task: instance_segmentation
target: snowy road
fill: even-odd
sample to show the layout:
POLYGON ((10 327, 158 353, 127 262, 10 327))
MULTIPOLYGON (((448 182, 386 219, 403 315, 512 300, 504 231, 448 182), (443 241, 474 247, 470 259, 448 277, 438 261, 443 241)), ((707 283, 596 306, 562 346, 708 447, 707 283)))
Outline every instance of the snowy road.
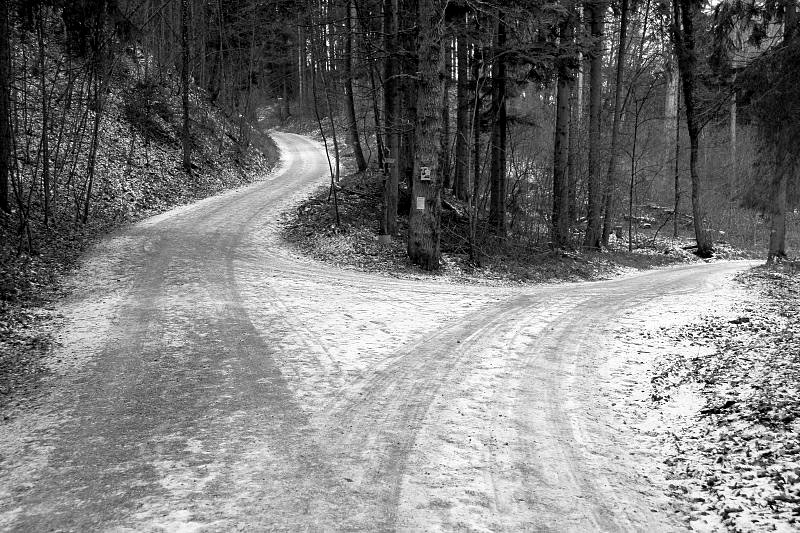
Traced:
POLYGON ((637 430, 636 398, 648 389, 647 353, 627 348, 619 327, 646 329, 656 320, 686 321, 730 299, 728 279, 745 263, 718 263, 649 272, 607 282, 516 288, 478 287, 394 279, 338 270, 297 256, 281 247, 276 232, 279 213, 315 184, 324 183, 328 167, 320 146, 295 134, 275 134, 285 158, 281 168, 257 184, 149 219, 100 243, 73 280, 74 295, 62 307, 67 319, 49 363, 54 374, 44 384, 46 395, 16 408, 0 428, 0 531, 447 530, 680 530, 659 480, 658 459, 637 430))

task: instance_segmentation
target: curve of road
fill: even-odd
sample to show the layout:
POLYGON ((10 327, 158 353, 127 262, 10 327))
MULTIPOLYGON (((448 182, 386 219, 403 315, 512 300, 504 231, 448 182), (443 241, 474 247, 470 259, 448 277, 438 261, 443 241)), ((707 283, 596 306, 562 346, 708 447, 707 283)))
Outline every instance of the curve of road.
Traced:
POLYGON ((320 145, 298 135, 275 133, 283 158, 280 168, 255 185, 165 213, 111 236, 98 246, 72 281, 73 295, 63 306, 65 322, 49 362, 53 374, 43 386, 48 393, 15 410, 0 436, 0 529, 12 531, 449 530, 681 530, 658 481, 657 461, 628 423, 636 418, 619 406, 647 387, 646 374, 620 336, 618 325, 626 320, 641 330, 656 319, 686 320, 722 303, 730 276, 747 264, 721 263, 654 271, 606 282, 515 288, 478 287, 395 279, 340 270, 295 256, 279 244, 278 215, 312 187, 324 182, 328 166, 320 145))

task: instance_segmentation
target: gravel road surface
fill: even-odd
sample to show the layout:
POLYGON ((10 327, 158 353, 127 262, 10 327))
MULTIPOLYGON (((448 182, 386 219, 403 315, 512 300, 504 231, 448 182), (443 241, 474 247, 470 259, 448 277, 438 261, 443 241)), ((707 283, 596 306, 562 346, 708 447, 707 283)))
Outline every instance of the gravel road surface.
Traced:
POLYGON ((731 299, 729 277, 747 263, 715 263, 653 271, 605 282, 517 287, 484 287, 399 279, 339 270, 292 254, 278 239, 278 215, 312 187, 326 182, 328 168, 321 146, 299 135, 274 133, 284 158, 281 167, 258 183, 150 219, 109 237, 93 250, 71 282, 73 295, 61 305, 64 321, 41 394, 14 407, 0 427, 0 529, 12 531, 452 530, 663 531, 683 529, 665 493, 658 462, 635 426, 641 417, 631 399, 649 386, 645 360, 635 360, 614 335, 619 323, 688 320, 731 299))

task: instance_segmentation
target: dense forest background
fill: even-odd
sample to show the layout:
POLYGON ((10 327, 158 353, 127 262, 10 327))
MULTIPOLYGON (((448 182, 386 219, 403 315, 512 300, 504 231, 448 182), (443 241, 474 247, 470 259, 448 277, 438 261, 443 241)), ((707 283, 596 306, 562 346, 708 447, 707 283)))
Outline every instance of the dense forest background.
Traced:
POLYGON ((410 260, 429 270, 440 266, 443 208, 463 221, 465 245, 471 257, 486 246, 594 251, 622 241, 631 250, 642 245, 635 237, 645 227, 666 236, 692 235, 695 253, 708 258, 718 241, 767 250, 769 261, 782 258, 795 245, 800 91, 796 5, 793 0, 721 2, 712 6, 696 0, 658 0, 497 2, 391 0, 243 1, 158 0, 44 0, 4 3, 0 13, 0 186, 4 262, 20 268, 4 268, 2 299, 10 299, 43 251, 55 247, 73 256, 68 240, 253 179, 253 169, 268 167, 276 154, 262 127, 314 123, 321 134, 331 159, 331 208, 337 209, 341 158, 350 155, 358 172, 370 171, 382 191, 380 234, 383 240, 404 239, 410 260))

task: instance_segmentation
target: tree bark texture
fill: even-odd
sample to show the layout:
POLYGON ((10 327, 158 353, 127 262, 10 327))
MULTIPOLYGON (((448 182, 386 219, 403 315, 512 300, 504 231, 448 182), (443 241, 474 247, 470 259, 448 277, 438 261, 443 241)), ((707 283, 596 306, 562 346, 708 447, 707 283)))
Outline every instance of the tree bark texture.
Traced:
POLYGON ((188 23, 189 11, 189 0, 180 0, 181 61, 182 112, 183 116, 181 140, 182 144, 182 164, 183 168, 187 173, 191 174, 191 145, 189 121, 189 31, 188 23))
POLYGON ((346 100, 345 104, 349 138, 353 151, 358 171, 364 171, 367 167, 360 141, 356 117, 353 78, 353 43, 355 36, 353 29, 353 1, 349 0, 347 7, 347 12, 345 17, 347 34, 345 38, 344 69, 345 93, 346 100))
POLYGON ((39 77, 41 96, 41 121, 42 131, 41 142, 42 180, 43 208, 43 222, 45 227, 49 226, 50 203, 50 159, 49 136, 50 123, 49 118, 49 111, 46 74, 47 70, 45 48, 45 27, 46 21, 45 8, 40 5, 37 27, 37 36, 39 52, 39 77))
POLYGON ((489 224, 493 231, 501 238, 505 236, 506 226, 506 192, 507 187, 506 166, 506 144, 507 124, 506 101, 506 70, 505 59, 503 55, 506 43, 506 29, 504 15, 500 10, 497 17, 497 30, 494 48, 494 55, 492 75, 492 111, 493 125, 491 141, 490 192, 490 203, 489 224))
POLYGON ((440 166, 444 190, 452 187, 451 181, 450 152, 451 135, 450 130, 450 99, 449 95, 452 77, 452 45, 451 38, 448 36, 443 44, 443 53, 445 58, 444 71, 444 89, 442 92, 442 102, 441 107, 442 111, 441 156, 440 166))
POLYGON ((704 211, 702 201, 700 176, 697 169, 699 153, 699 142, 700 128, 696 114, 694 89, 697 59, 695 49, 694 23, 693 18, 699 7, 694 0, 673 0, 674 15, 673 36, 682 84, 687 127, 690 143, 690 169, 692 206, 698 257, 710 257, 713 253, 713 248, 709 232, 704 229, 704 211))
POLYGON ((619 134, 623 103, 622 92, 624 77, 624 69, 626 54, 626 42, 628 22, 628 0, 620 0, 621 6, 619 43, 616 61, 616 80, 611 138, 610 159, 606 183, 605 198, 605 216, 602 237, 602 245, 607 247, 614 222, 615 199, 618 189, 618 173, 620 145, 619 134))
POLYGON ((9 190, 9 177, 11 166, 12 142, 10 96, 11 64, 10 57, 10 29, 8 3, 0 0, 0 210, 10 213, 9 190))
MULTIPOLYGON (((771 263, 778 259, 786 257, 786 248, 785 244, 788 176, 783 164, 780 160, 777 164, 778 180, 775 186, 774 197, 774 203, 775 211, 771 218, 771 226, 767 262, 771 263)), ((784 30, 783 41, 784 46, 789 45, 793 37, 796 23, 796 3, 792 0, 785 0, 784 30)))
POLYGON ((440 164, 440 139, 442 124, 441 104, 444 87, 444 70, 442 16, 446 0, 427 0, 419 3, 418 23, 419 33, 418 40, 419 73, 417 102, 418 118, 415 129, 416 147, 413 170, 413 195, 409 215, 409 230, 407 250, 411 261, 427 270, 439 269, 440 259, 440 223, 442 178, 440 164))
MULTIPOLYGON (((582 90, 582 84, 577 83, 577 78, 581 77, 580 70, 570 79, 569 84, 570 97, 569 102, 569 110, 570 114, 569 121, 567 172, 568 213, 570 226, 572 226, 576 220, 578 215, 577 202, 577 196, 579 177, 578 166, 579 168, 579 158, 577 153, 578 147, 578 136, 580 125, 580 119, 582 111, 580 105, 581 100, 580 93, 582 90)), ((580 65, 581 58, 579 54, 578 60, 580 65)))
POLYGON ((584 243, 584 247, 592 249, 599 249, 601 245, 601 202, 602 198, 601 157, 601 136, 600 123, 602 103, 602 68, 604 21, 605 4, 603 0, 593 0, 585 6, 590 25, 591 36, 594 41, 594 48, 590 57, 589 104, 589 143, 588 164, 589 168, 588 191, 588 220, 584 243))
POLYGON ((457 39, 457 78, 456 97, 457 103, 456 114, 455 171, 453 193, 460 201, 468 201, 470 194, 470 154, 471 138, 470 134, 472 105, 470 93, 469 66, 469 42, 464 32, 465 28, 461 27, 457 39))
POLYGON ((393 52, 396 48, 397 16, 394 8, 396 0, 383 0, 383 11, 384 46, 385 52, 383 67, 384 71, 383 79, 384 109, 384 136, 388 150, 387 154, 383 196, 383 213, 381 225, 381 235, 395 235, 397 231, 399 172, 400 134, 397 122, 397 102, 399 102, 397 72, 397 57, 393 52))
MULTIPOLYGON (((567 59, 563 57, 557 59, 558 76, 556 92, 556 111, 553 165, 553 200, 551 224, 551 243, 554 248, 563 248, 569 246, 569 189, 568 176, 569 156, 570 88, 571 73, 567 64, 567 59)), ((559 33, 562 46, 573 41, 573 17, 569 15, 560 24, 559 33)))
POLYGON ((665 60, 665 72, 666 80, 664 110, 664 122, 663 127, 665 144, 664 142, 663 163, 666 178, 664 191, 668 193, 671 184, 669 178, 670 174, 669 170, 675 154, 674 141, 676 137, 675 129, 677 128, 676 118, 677 114, 679 83, 679 77, 672 53, 671 52, 665 60))
POLYGON ((396 45, 400 55, 400 70, 397 74, 398 80, 398 97, 395 103, 397 107, 397 121, 400 132, 400 148, 397 162, 400 174, 399 180, 405 182, 408 186, 408 193, 413 196, 413 186, 414 182, 412 178, 415 152, 415 126, 417 119, 418 62, 417 55, 417 24, 418 0, 397 0, 396 11, 398 26, 396 45))

